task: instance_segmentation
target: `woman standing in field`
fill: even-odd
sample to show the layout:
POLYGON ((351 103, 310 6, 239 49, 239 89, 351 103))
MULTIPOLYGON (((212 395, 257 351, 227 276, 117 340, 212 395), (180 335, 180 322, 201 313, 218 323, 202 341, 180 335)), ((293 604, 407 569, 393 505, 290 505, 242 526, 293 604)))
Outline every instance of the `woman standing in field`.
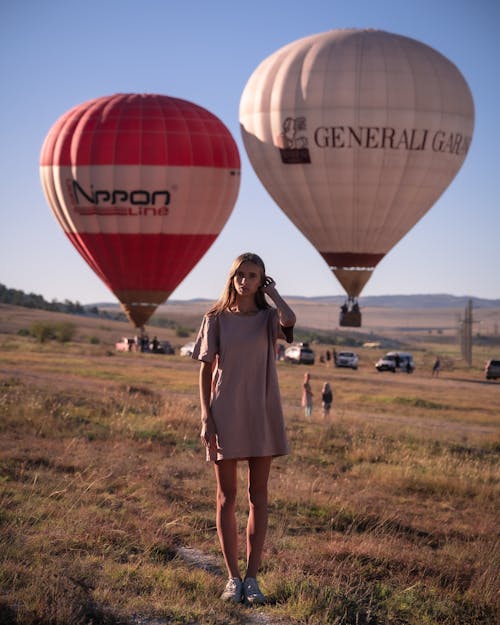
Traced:
POLYGON ((206 449, 207 460, 214 461, 217 490, 217 530, 229 577, 221 598, 226 601, 244 601, 248 604, 264 604, 265 598, 259 588, 256 578, 260 564, 268 524, 267 487, 272 458, 288 453, 275 360, 276 339, 280 337, 292 341, 295 315, 279 294, 273 279, 266 276, 264 263, 258 255, 247 253, 241 255, 234 261, 222 296, 204 317, 193 352, 193 358, 201 361, 199 382, 201 407, 201 440, 206 449), (242 582, 238 564, 238 545, 235 506, 237 487, 237 464, 238 460, 246 460, 248 464, 249 513, 247 527, 247 551, 246 572, 242 582), (266 294, 276 306, 272 308, 266 300, 266 294))
POLYGON ((306 418, 310 418, 312 413, 313 398, 313 394, 312 389, 310 383, 310 374, 305 372, 302 387, 301 405, 305 410, 305 414, 306 418))

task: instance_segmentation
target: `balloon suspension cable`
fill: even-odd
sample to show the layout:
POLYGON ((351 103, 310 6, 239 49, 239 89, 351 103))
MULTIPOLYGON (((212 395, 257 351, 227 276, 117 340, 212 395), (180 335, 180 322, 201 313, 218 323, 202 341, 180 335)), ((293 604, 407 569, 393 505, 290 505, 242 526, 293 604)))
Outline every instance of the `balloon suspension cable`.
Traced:
POLYGON ((341 307, 341 311, 345 313, 350 311, 359 312, 360 309, 359 304, 357 298, 352 296, 348 296, 344 303, 341 307))

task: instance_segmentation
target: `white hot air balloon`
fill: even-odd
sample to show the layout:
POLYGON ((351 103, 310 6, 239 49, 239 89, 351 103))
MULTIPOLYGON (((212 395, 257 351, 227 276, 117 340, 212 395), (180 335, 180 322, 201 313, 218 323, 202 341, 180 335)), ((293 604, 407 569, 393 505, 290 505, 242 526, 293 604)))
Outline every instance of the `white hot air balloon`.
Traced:
POLYGON ((474 122, 474 104, 467 83, 455 65, 435 50, 416 40, 382 31, 352 29, 331 31, 307 37, 286 45, 263 61, 252 74, 242 94, 240 105, 240 124, 245 147, 254 170, 273 199, 319 252, 347 292, 348 298, 341 314, 341 324, 360 326, 361 320, 357 299, 377 264, 435 203, 453 179, 466 157, 471 141, 474 122))

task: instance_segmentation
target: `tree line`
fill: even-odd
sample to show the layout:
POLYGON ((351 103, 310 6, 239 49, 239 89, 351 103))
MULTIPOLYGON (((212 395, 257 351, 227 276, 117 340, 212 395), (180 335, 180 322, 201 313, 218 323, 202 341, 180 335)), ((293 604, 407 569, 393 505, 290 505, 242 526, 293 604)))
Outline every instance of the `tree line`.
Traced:
POLYGON ((84 306, 78 301, 74 302, 67 299, 61 302, 55 299, 49 302, 41 295, 33 293, 27 293, 18 289, 9 288, 0 283, 0 303, 50 311, 84 315, 92 315, 101 316, 101 311, 95 306, 84 306))

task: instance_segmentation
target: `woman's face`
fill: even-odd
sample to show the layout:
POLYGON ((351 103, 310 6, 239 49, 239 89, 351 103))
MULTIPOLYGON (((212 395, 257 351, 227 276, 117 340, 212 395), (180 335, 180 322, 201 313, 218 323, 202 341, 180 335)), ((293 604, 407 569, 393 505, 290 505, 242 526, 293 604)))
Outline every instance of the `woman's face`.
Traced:
POLYGON ((260 267, 256 264, 250 261, 244 261, 238 268, 235 273, 233 280, 234 287, 238 295, 243 296, 255 295, 260 287, 263 283, 263 277, 260 267))

